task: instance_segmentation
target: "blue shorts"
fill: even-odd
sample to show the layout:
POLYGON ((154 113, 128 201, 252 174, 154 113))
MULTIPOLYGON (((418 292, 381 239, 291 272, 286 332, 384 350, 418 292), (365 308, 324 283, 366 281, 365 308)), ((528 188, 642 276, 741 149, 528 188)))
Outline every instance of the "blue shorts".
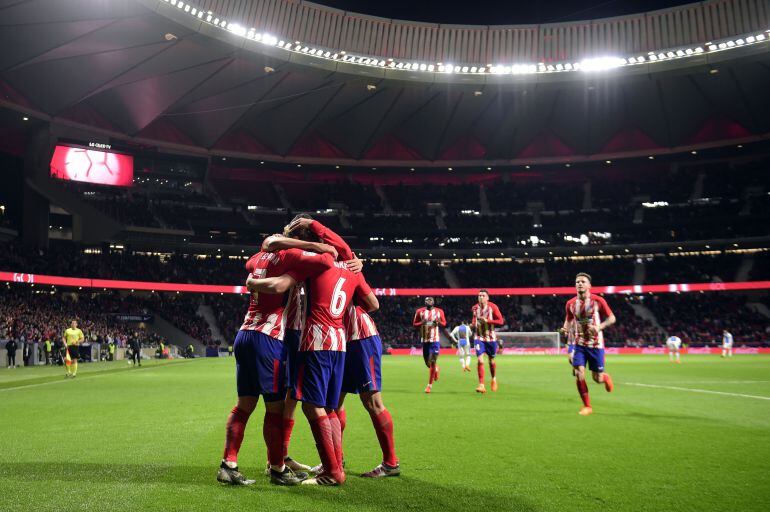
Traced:
POLYGON ((237 333, 234 345, 234 353, 236 361, 236 376, 238 396, 263 396, 266 402, 270 402, 285 399, 285 346, 283 342, 257 331, 242 330, 237 333))
POLYGON ((469 344, 469 340, 465 339, 460 339, 458 342, 458 346, 460 347, 464 347, 468 345, 469 344))
POLYGON ((348 342, 345 360, 342 392, 356 394, 368 392, 376 392, 381 390, 381 366, 382 346, 380 337, 376 335, 368 338, 348 342))
POLYGON ((293 399, 329 409, 337 409, 342 388, 346 352, 323 350, 325 351, 298 351, 298 363, 296 380, 293 390, 293 399))
POLYGON ((588 366, 592 372, 604 372, 605 356, 605 349, 587 347, 580 345, 575 345, 572 363, 573 367, 588 366))
POLYGON ((476 340, 475 347, 477 357, 481 357, 482 355, 486 353, 488 357, 493 358, 496 356, 498 345, 498 341, 486 341, 476 340))
POLYGON ((576 344, 568 344, 567 346, 568 354, 570 354, 574 353, 576 344))
POLYGON ((427 360, 430 356, 434 354, 437 356, 440 354, 440 342, 423 342, 422 345, 423 353, 423 357, 427 360))
POLYGON ((298 363, 297 361, 301 339, 302 331, 292 329, 288 329, 285 331, 284 342, 286 349, 286 364, 287 388, 293 388, 294 384, 296 381, 296 374, 298 363))

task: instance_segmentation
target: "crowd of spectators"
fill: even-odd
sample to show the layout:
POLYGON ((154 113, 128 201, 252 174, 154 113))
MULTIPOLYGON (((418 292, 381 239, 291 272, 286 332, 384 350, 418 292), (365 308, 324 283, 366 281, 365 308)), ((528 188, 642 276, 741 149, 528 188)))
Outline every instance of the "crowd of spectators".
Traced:
POLYGON ((62 334, 72 320, 77 320, 86 341, 101 343, 115 342, 119 346, 124 347, 130 338, 139 339, 144 346, 154 347, 162 338, 148 327, 142 319, 153 321, 155 315, 159 315, 182 331, 205 344, 211 340, 211 332, 205 320, 196 314, 198 304, 204 300, 203 296, 191 294, 121 293, 112 291, 86 292, 80 290, 39 287, 32 288, 25 285, 2 285, 0 289, 0 339, 13 339, 32 342, 55 341, 61 339, 62 334))

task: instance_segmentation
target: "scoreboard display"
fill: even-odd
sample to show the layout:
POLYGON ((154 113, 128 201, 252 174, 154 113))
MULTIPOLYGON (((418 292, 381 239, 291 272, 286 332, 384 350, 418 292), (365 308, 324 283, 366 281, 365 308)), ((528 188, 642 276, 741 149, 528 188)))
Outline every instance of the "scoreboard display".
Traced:
POLYGON ((57 145, 50 163, 50 176, 57 179, 123 187, 129 187, 133 185, 134 162, 133 156, 108 150, 110 145, 92 143, 87 146, 65 145, 57 145))

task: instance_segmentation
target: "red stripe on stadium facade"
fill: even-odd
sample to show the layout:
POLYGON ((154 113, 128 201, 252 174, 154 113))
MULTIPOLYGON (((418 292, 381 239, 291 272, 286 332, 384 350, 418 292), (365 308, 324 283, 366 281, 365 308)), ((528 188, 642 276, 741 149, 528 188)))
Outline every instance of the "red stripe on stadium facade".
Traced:
MULTIPOLYGON (((239 294, 246 293, 245 286, 174 283, 97 279, 78 277, 67 277, 4 271, 0 271, 0 282, 12 282, 33 285, 51 285, 55 286, 112 289, 196 293, 216 293, 239 294)), ((690 283, 639 285, 623 285, 597 286, 592 288, 592 293, 607 294, 675 293, 756 290, 770 289, 770 281, 746 281, 748 282, 690 283)), ((424 296, 428 295, 449 296, 476 296, 480 288, 372 288, 377 296, 424 296)), ((489 295, 573 295, 575 291, 574 287, 528 287, 512 288, 488 288, 489 295)))

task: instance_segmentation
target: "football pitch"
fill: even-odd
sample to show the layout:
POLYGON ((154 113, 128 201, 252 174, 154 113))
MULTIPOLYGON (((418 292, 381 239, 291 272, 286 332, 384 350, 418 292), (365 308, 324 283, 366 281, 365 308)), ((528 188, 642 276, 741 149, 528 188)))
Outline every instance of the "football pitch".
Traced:
MULTIPOLYGON (((262 437, 262 406, 252 415, 240 457, 241 471, 258 482, 250 487, 223 487, 214 480, 223 449, 225 420, 235 401, 233 360, 228 358, 146 363, 140 370, 123 362, 82 364, 77 379, 64 381, 62 368, 0 368, 0 511, 136 510, 223 511, 259 510, 264 511, 561 511, 569 510, 648 511, 770 510, 770 356, 751 355, 722 360, 717 356, 685 356, 681 365, 671 364, 662 356, 609 356, 608 367, 617 387, 611 395, 595 384, 590 385, 594 415, 578 416, 580 403, 568 365, 563 357, 498 357, 498 393, 475 394, 476 372, 461 374, 457 357, 441 357, 441 376, 430 395, 422 393, 428 376, 420 357, 385 357, 384 362, 384 401, 394 416, 396 441, 402 469, 401 477, 372 481, 357 477, 380 462, 380 451, 369 418, 355 397, 349 397, 345 448, 348 482, 341 488, 275 487, 262 474, 266 453, 262 437)), ((309 429, 300 412, 289 452, 295 459, 311 464, 319 462, 309 429)))

